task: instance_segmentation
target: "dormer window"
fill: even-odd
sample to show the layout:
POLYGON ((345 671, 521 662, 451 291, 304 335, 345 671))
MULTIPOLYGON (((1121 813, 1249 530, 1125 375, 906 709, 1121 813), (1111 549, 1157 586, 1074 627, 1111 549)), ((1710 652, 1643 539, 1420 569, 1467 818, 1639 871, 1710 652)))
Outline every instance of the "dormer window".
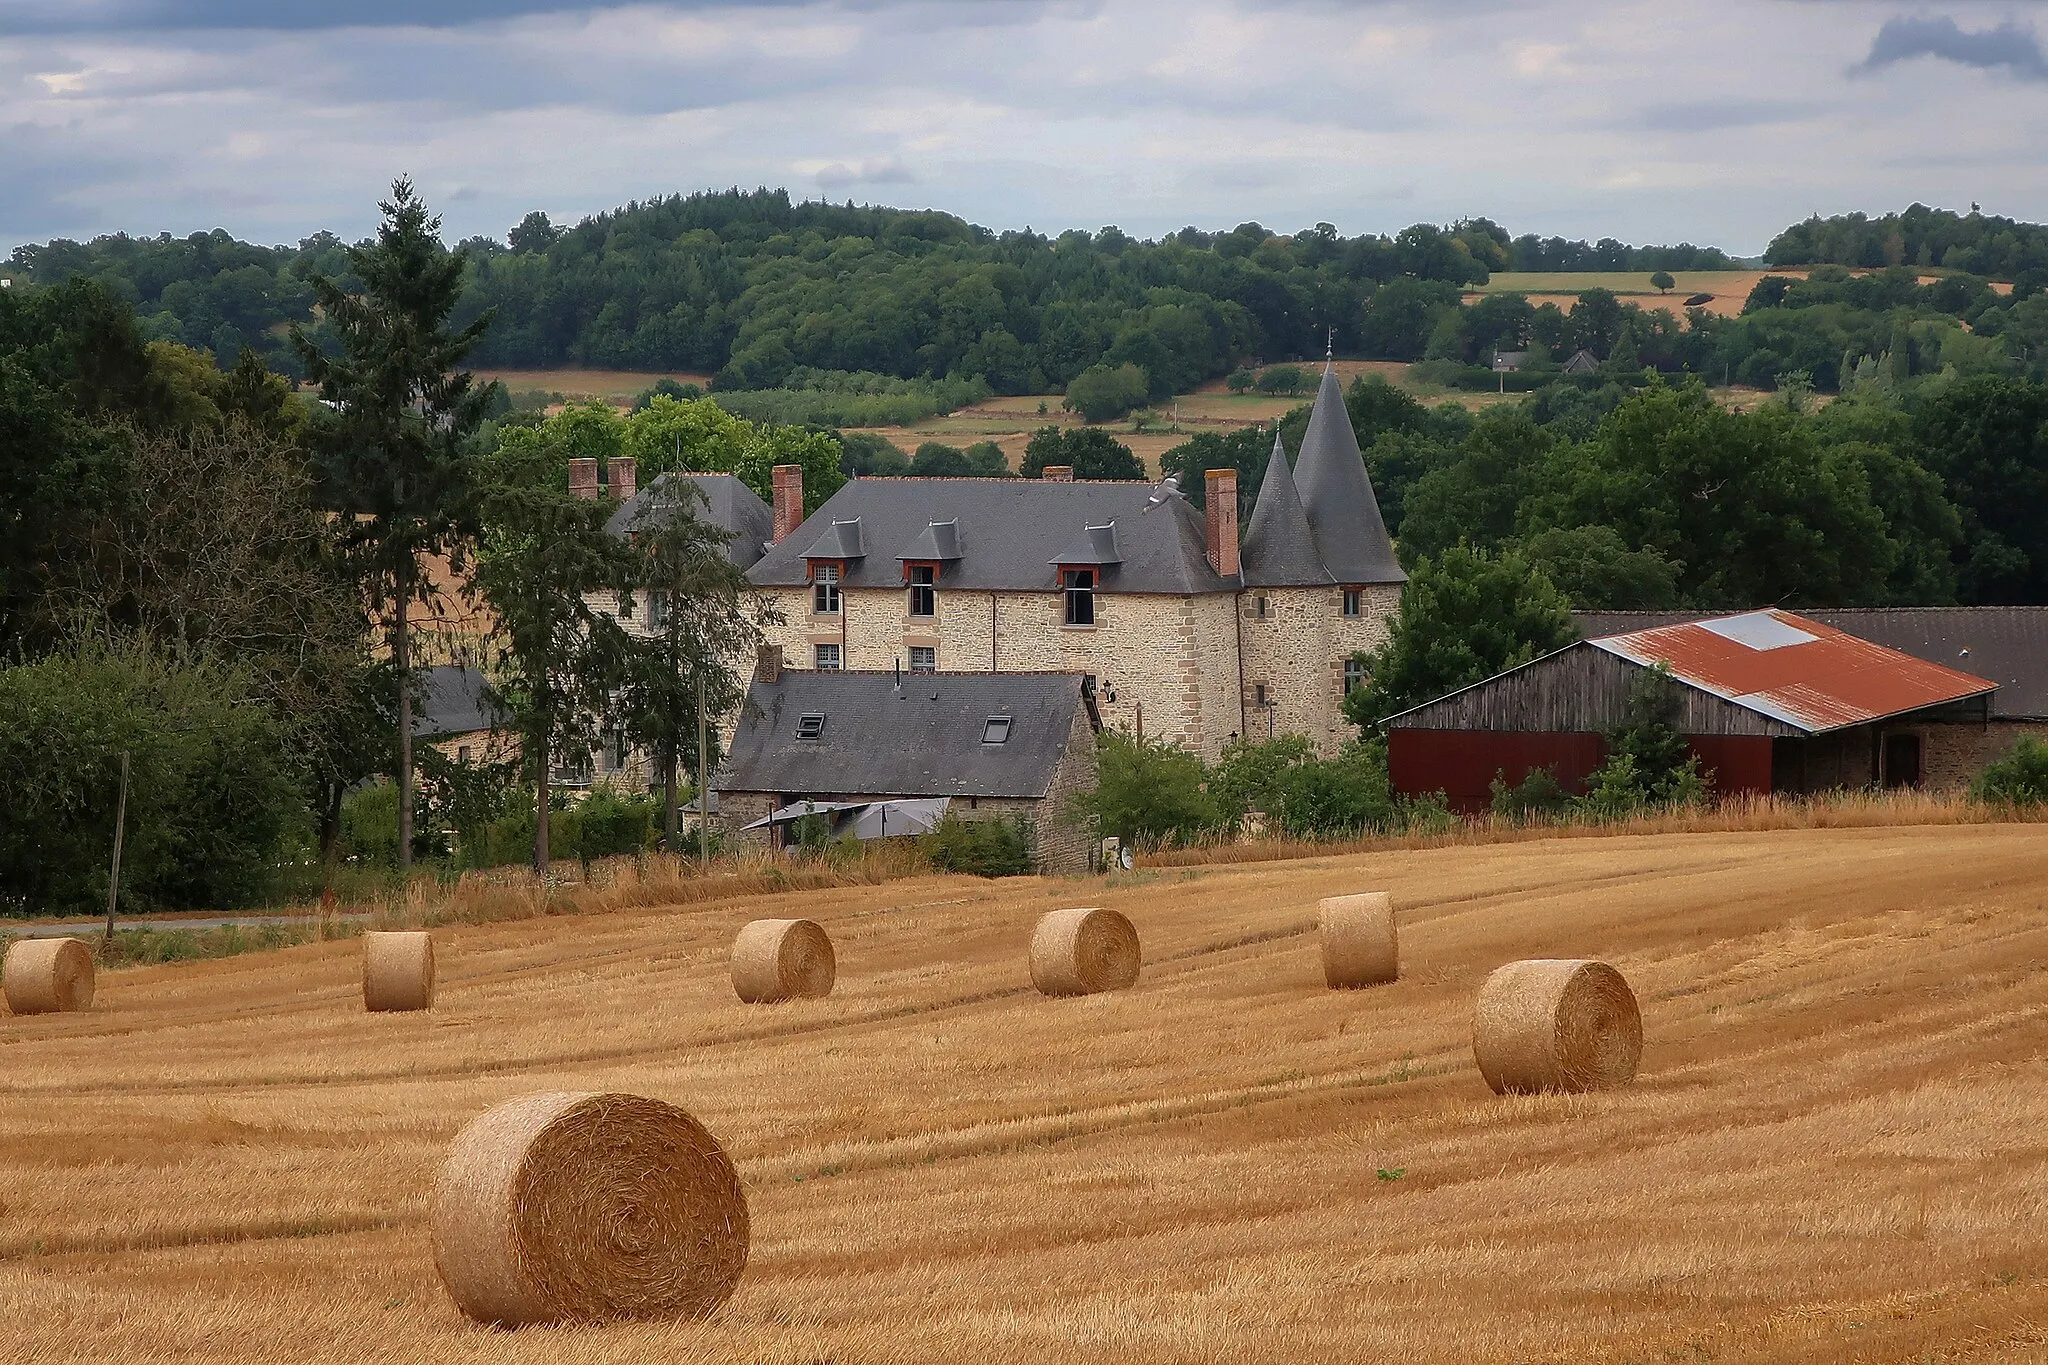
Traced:
POLYGON ((936 568, 931 565, 913 565, 908 568, 909 582, 909 597, 908 614, 912 617, 930 618, 936 615, 936 568))
POLYGON ((1005 743, 1008 739, 1013 719, 1008 716, 992 716, 985 720, 982 744, 997 745, 1005 743))
POLYGON ((813 610, 815 614, 838 614, 841 609, 840 583, 841 577, 841 566, 835 563, 817 563, 812 566, 813 598, 813 610))
POLYGON ((1362 589, 1343 589, 1342 596, 1342 615, 1346 618, 1358 618, 1362 616, 1362 607, 1363 593, 1362 589))
POLYGON ((797 729, 797 739, 814 740, 821 738, 825 727, 826 717, 821 713, 804 713, 799 718, 797 729))
POLYGON ((1061 574, 1065 603, 1065 624, 1069 626, 1091 627, 1096 623, 1095 606, 1096 572, 1091 569, 1067 569, 1061 574))

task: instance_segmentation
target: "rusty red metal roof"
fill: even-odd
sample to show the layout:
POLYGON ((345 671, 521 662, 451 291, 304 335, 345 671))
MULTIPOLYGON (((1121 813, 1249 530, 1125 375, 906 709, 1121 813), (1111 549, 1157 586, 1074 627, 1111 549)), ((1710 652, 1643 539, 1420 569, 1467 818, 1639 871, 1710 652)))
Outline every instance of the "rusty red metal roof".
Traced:
POLYGON ((1998 684, 1869 642, 1819 622, 1774 608, 1762 611, 1656 627, 1590 640, 1592 646, 1647 667, 1662 662, 1676 679, 1729 701, 1814 734, 1989 694, 1998 684))

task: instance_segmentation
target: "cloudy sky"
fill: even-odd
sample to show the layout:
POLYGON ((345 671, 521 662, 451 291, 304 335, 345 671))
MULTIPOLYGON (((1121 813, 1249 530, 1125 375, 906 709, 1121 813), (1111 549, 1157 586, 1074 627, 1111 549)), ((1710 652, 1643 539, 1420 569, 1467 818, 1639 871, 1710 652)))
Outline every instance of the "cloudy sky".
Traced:
POLYGON ((1022 0, 573 3, 553 0, 0 0, 0 248, 60 236, 226 228, 240 237, 283 243, 325 227, 353 238, 370 228, 381 187, 409 172, 457 235, 501 234, 533 207, 563 222, 633 199, 711 186, 785 185, 794 195, 941 208, 996 227, 1121 227, 1141 235, 1255 219, 1282 231, 1327 219, 1347 234, 1483 214, 1518 232, 1712 243, 1749 255, 1803 215, 1927 203, 2048 220, 2048 5, 1963 0, 1929 7, 1845 0, 1022 0))

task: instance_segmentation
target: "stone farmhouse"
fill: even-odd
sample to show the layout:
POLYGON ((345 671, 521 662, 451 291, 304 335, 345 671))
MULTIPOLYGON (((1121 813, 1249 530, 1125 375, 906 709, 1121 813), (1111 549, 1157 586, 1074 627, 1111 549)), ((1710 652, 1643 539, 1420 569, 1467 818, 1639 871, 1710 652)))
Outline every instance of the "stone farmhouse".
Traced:
POLYGON ((1344 692, 1364 679, 1354 656, 1384 642, 1405 580, 1384 524, 1334 372, 1326 369, 1297 461, 1277 443, 1240 546, 1235 471, 1208 471, 1204 509, 1197 509, 1173 483, 1074 481, 1071 469, 1050 468, 1042 479, 880 478, 852 480, 804 520, 800 468, 775 470, 772 542, 748 576, 778 607, 783 623, 768 632, 793 668, 923 674, 1060 673, 1090 677, 1103 724, 1182 744, 1210 760, 1239 735, 1306 734, 1321 752, 1333 753, 1354 733, 1340 712, 1344 692))

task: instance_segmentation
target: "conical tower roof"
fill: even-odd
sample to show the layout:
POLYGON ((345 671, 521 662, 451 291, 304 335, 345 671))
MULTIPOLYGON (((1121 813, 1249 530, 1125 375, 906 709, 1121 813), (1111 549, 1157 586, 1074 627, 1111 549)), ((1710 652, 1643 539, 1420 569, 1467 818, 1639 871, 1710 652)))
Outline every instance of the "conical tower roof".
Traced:
POLYGON ((1240 555, 1244 583, 1251 586, 1289 586, 1328 585, 1335 581, 1325 569, 1298 492, 1278 429, 1240 555))
POLYGON ((1399 583, 1406 581, 1383 520, 1334 370, 1326 365, 1295 469, 1295 483, 1324 565, 1336 582, 1348 584, 1399 583))

